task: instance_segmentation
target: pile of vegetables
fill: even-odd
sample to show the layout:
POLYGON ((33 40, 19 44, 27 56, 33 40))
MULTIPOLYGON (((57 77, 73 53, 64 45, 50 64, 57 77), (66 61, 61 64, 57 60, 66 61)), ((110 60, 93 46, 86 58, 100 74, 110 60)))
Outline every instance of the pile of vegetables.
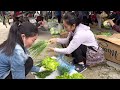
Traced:
POLYGON ((61 31, 56 28, 54 27, 53 26, 50 30, 51 35, 58 35, 60 32, 61 31))
POLYGON ((60 74, 60 76, 56 76, 55 79, 85 79, 85 77, 81 74, 76 72, 72 74, 70 74, 70 71, 74 69, 73 68, 70 64, 64 62, 63 64, 63 61, 54 59, 55 58, 47 57, 43 59, 37 66, 41 67, 42 65, 45 69, 46 67, 46 71, 40 72, 35 73, 35 75, 39 78, 45 78, 50 75, 51 75, 52 72, 56 70, 58 70, 60 74))
POLYGON ((113 34, 110 32, 92 32, 97 35, 102 35, 111 36, 113 34))
POLYGON ((57 68, 59 65, 59 63, 54 59, 50 57, 46 57, 43 61, 42 59, 41 65, 45 68, 50 71, 54 71, 58 69, 57 68))
POLYGON ((46 78, 46 76, 48 76, 54 71, 45 70, 47 71, 39 72, 35 73, 35 75, 39 78, 46 78))
POLYGON ((63 25, 58 23, 57 22, 56 26, 51 27, 50 30, 51 35, 58 35, 63 32, 65 32, 65 29, 63 29, 63 25))
POLYGON ((58 22, 57 19, 48 19, 48 22, 56 22, 57 23, 58 22))
POLYGON ((38 42, 32 46, 29 50, 34 57, 39 56, 37 55, 41 55, 40 54, 45 48, 48 44, 48 42, 46 41, 40 41, 38 42))
POLYGON ((51 35, 59 35, 61 33, 65 32, 67 30, 62 29, 58 29, 54 27, 53 26, 50 30, 51 35))
POLYGON ((57 75, 56 79, 85 79, 85 77, 80 73, 75 73, 71 75, 70 74, 66 72, 67 73, 62 74, 64 75, 58 76, 57 75))
POLYGON ((40 72, 35 73, 35 75, 39 78, 45 78, 45 77, 50 75, 53 71, 57 70, 57 68, 59 65, 59 63, 54 59, 50 57, 47 57, 43 59, 37 66, 41 67, 42 65, 45 69, 46 67, 46 71, 40 72))
POLYGON ((101 35, 111 36, 112 34, 109 32, 102 32, 101 35))

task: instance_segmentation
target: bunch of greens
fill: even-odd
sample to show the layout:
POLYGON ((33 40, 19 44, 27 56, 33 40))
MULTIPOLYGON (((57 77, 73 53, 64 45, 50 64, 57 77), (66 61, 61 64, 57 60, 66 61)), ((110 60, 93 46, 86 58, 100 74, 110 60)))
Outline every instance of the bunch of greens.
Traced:
POLYGON ((35 44, 29 49, 32 55, 36 57, 36 56, 40 55, 40 54, 45 48, 48 44, 48 42, 46 41, 40 41, 35 44))
POLYGON ((55 77, 57 78, 55 79, 85 79, 85 78, 82 74, 78 73, 75 73, 71 75, 69 73, 65 72, 63 75, 55 77))
POLYGON ((39 72, 35 73, 35 75, 39 78, 45 78, 45 77, 50 75, 53 71, 51 71, 45 70, 47 71, 39 72))
POLYGON ((43 61, 42 59, 41 65, 42 63, 42 66, 48 70, 53 71, 57 70, 57 68, 59 65, 59 63, 54 59, 50 57, 46 57, 43 61))

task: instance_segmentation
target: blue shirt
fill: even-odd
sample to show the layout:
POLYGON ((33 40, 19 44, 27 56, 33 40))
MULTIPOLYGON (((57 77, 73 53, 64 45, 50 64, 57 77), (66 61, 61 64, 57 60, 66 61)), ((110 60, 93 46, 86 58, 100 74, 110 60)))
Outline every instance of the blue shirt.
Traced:
MULTIPOLYGON (((25 63, 28 58, 28 54, 26 54, 20 45, 16 44, 14 51, 14 54, 12 56, 8 56, 4 54, 6 53, 1 53, 2 51, 1 49, 0 54, 0 79, 4 79, 8 76, 10 71, 11 71, 12 75, 12 78, 15 79, 25 79, 25 63)), ((40 68, 41 67, 33 66, 31 70, 33 72, 39 72, 40 68)))

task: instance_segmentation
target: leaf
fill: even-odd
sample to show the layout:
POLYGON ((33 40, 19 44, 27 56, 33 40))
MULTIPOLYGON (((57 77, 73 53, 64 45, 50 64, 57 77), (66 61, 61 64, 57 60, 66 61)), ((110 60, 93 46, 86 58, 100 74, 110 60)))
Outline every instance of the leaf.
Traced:
POLYGON ((46 41, 40 41, 38 42, 32 46, 29 50, 33 56, 34 57, 39 56, 37 55, 41 55, 40 54, 45 48, 48 44, 48 42, 46 41))

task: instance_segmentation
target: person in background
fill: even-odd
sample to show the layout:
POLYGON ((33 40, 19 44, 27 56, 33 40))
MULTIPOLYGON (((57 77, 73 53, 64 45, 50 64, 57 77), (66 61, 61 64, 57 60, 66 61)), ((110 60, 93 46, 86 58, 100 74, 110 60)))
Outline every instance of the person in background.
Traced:
POLYGON ((120 33, 120 26, 114 23, 112 19, 106 20, 109 22, 107 23, 111 23, 110 24, 114 30, 120 33))
POLYGON ((34 13, 34 17, 36 20, 39 15, 40 17, 40 15, 37 10, 35 14, 34 13))
MULTIPOLYGON (((6 11, 1 11, 1 14, 3 18, 3 25, 5 25, 7 29, 6 19, 7 15, 6 16, 6 11)), ((9 24, 9 19, 8 22, 9 24)))
POLYGON ((42 16, 38 16, 36 20, 37 22, 37 26, 38 28, 42 28, 44 30, 48 30, 48 26, 47 22, 42 16))
POLYGON ((62 19, 61 11, 55 11, 57 19, 58 19, 58 23, 61 23, 61 17, 62 19))
POLYGON ((27 74, 30 72, 40 72, 45 71, 45 68, 41 67, 38 67, 33 65, 33 61, 31 57, 30 57, 27 49, 31 47, 31 46, 37 38, 38 36, 38 32, 37 28, 33 24, 29 22, 17 23, 16 22, 11 26, 7 40, 3 42, 0 46, 0 79, 25 79, 27 74))
MULTIPOLYGON (((94 35, 90 29, 90 27, 85 25, 81 23, 82 21, 82 17, 78 15, 82 15, 78 13, 77 14, 74 12, 69 12, 67 13, 63 16, 63 23, 64 27, 69 33, 67 38, 53 38, 48 41, 51 43, 56 43, 67 44, 69 45, 65 48, 53 48, 49 47, 50 50, 61 54, 72 54, 73 59, 72 64, 74 64, 76 66, 76 70, 79 72, 84 72, 82 71, 86 70, 87 65, 86 60, 89 54, 93 54, 92 53, 92 52, 97 53, 102 51, 98 45, 97 41, 96 40, 94 35), (87 55, 88 49, 88 47, 90 51, 87 55)), ((95 57, 94 61, 92 57, 91 61, 89 58, 89 60, 91 64, 93 63, 95 64, 103 61, 103 58, 100 58, 104 56, 102 53, 100 53, 96 55, 91 55, 95 57), (100 57, 99 59, 97 58, 100 57)))
POLYGON ((45 20, 48 21, 48 12, 46 11, 42 11, 42 14, 44 15, 42 15, 45 20))
POLYGON ((96 16, 98 23, 98 29, 101 30, 102 21, 102 17, 99 15, 103 12, 101 11, 96 11, 95 14, 96 12, 96 16))
POLYGON ((89 25, 89 11, 82 11, 83 17, 83 24, 87 25, 88 27, 89 25))
POLYGON ((55 17, 55 11, 52 11, 52 19, 56 18, 55 17))

